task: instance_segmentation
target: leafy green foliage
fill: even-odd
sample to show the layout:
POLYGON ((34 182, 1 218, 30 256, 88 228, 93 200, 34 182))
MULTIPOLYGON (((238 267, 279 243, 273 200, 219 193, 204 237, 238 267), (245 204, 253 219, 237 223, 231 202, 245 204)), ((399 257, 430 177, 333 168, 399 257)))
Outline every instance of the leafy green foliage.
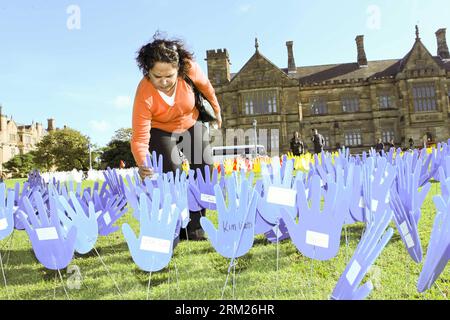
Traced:
POLYGON ((89 138, 83 135, 78 131, 68 128, 49 132, 39 143, 35 152, 35 161, 38 166, 46 171, 58 170, 57 171, 85 170, 89 170, 89 138))
POLYGON ((13 178, 22 178, 27 177, 28 173, 33 170, 37 168, 34 161, 34 152, 30 152, 22 155, 17 155, 11 159, 7 162, 3 164, 3 169, 7 171, 11 176, 13 178))

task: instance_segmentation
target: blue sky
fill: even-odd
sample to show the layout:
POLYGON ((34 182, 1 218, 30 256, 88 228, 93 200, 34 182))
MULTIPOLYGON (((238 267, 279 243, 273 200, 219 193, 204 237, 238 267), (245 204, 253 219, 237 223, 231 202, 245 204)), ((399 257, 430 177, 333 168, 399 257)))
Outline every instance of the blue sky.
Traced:
POLYGON ((0 2, 0 102, 5 113, 19 123, 42 122, 46 128, 47 118, 54 118, 58 127, 68 125, 91 137, 92 141, 101 146, 106 145, 116 129, 131 126, 132 101, 141 75, 135 63, 135 54, 139 47, 149 41, 156 30, 165 31, 169 36, 183 39, 195 54, 197 60, 206 73, 205 51, 210 49, 227 48, 230 55, 232 72, 237 72, 254 53, 254 37, 258 37, 261 52, 279 67, 287 67, 286 41, 293 40, 296 66, 356 62, 355 35, 364 34, 366 53, 369 60, 401 58, 411 49, 415 36, 414 24, 419 24, 422 41, 432 53, 436 54, 435 31, 440 28, 450 28, 450 2, 446 0, 379 0, 365 1, 247 0, 214 1, 208 0, 132 0, 128 1, 84 0, 18 0, 0 2))

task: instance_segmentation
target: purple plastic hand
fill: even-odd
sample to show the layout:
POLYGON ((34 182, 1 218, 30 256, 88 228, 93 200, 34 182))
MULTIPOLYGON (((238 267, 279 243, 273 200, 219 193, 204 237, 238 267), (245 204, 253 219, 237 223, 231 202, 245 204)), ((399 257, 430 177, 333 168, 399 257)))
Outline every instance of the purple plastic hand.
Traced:
POLYGON ((57 206, 53 197, 49 197, 50 205, 50 211, 44 204, 42 197, 39 192, 34 192, 33 196, 37 207, 38 215, 27 197, 23 199, 25 211, 20 211, 19 216, 24 225, 30 239, 36 258, 47 268, 53 270, 66 268, 73 258, 76 236, 77 232, 76 227, 72 227, 68 232, 66 238, 61 228, 61 223, 56 212, 57 206))
POLYGON ((2 240, 8 236, 13 232, 14 226, 13 214, 14 194, 14 190, 6 190, 6 186, 4 183, 0 183, 0 240, 2 240))
POLYGON ((228 193, 228 207, 226 207, 222 191, 219 185, 215 185, 214 187, 217 204, 218 217, 219 225, 217 230, 209 219, 205 217, 201 217, 200 222, 202 227, 205 231, 212 245, 216 250, 220 254, 226 258, 236 258, 244 255, 249 251, 253 244, 254 236, 255 219, 257 200, 258 196, 256 192, 250 192, 249 189, 254 189, 249 186, 248 181, 244 180, 241 185, 241 193, 237 198, 234 181, 229 178, 225 180, 228 193))
POLYGON ((394 212, 394 219, 398 230, 410 256, 415 262, 419 263, 422 259, 422 249, 418 229, 418 225, 421 214, 421 206, 430 188, 430 183, 425 184, 419 193, 419 185, 421 165, 421 161, 416 161, 415 167, 412 166, 413 158, 413 154, 405 154, 401 161, 397 161, 397 178, 391 189, 391 207, 394 212))
MULTIPOLYGON (((212 179, 210 173, 210 167, 205 165, 205 173, 203 178, 201 170, 197 168, 197 176, 194 181, 194 174, 189 174, 189 188, 199 206, 205 209, 216 210, 216 200, 214 191, 214 187, 217 183, 223 190, 224 186, 224 179, 218 180, 218 170, 214 167, 212 179)), ((190 209, 192 210, 190 202, 190 209)))
POLYGON ((334 257, 339 251, 341 232, 344 220, 344 216, 336 204, 337 200, 337 185, 328 178, 328 189, 324 196, 324 207, 322 211, 320 210, 321 204, 321 194, 320 177, 315 174, 311 179, 311 185, 309 191, 311 202, 311 207, 309 207, 305 188, 301 180, 297 180, 297 203, 299 214, 299 222, 295 224, 295 220, 284 210, 282 212, 282 217, 287 227, 293 243, 301 253, 310 258, 320 260, 328 260, 334 257))
MULTIPOLYGON (((105 236, 110 234, 118 230, 120 227, 112 225, 123 215, 127 212, 128 208, 126 207, 127 203, 126 198, 122 196, 117 195, 112 197, 107 200, 105 206, 97 210, 97 206, 96 209, 98 215, 97 219, 99 235, 105 236)), ((99 203, 98 195, 94 192, 94 201, 99 203)))
MULTIPOLYGON (((433 197, 437 210, 430 239, 424 264, 418 280, 417 286, 418 292, 423 292, 431 288, 431 287, 444 270, 450 258, 450 199, 438 195, 433 197)), ((445 183, 447 188, 450 188, 450 179, 445 179, 441 178, 441 183, 445 183)))
POLYGON ((381 204, 374 219, 369 224, 359 243, 355 252, 347 266, 344 272, 339 279, 331 295, 331 299, 336 300, 363 300, 369 295, 373 288, 372 282, 368 281, 364 285, 359 286, 369 269, 391 238, 394 230, 390 228, 384 233, 392 218, 392 212, 386 204, 381 204))
POLYGON ((138 239, 130 226, 126 223, 122 225, 122 230, 130 251, 133 260, 140 269, 149 272, 154 272, 162 269, 167 266, 171 259, 173 252, 173 243, 176 225, 178 220, 179 211, 176 207, 171 205, 172 200, 170 194, 166 194, 162 209, 160 209, 160 189, 155 189, 153 195, 153 200, 150 208, 148 202, 148 198, 143 194, 140 195, 140 233, 138 239))

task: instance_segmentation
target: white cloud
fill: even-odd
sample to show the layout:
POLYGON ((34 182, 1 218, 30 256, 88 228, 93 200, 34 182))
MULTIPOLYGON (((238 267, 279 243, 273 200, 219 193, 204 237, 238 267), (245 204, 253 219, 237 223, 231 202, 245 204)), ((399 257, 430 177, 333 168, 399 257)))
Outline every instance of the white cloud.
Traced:
POLYGON ((252 7, 252 5, 250 4, 243 4, 238 7, 238 12, 242 14, 244 14, 248 12, 249 12, 252 7))
POLYGON ((110 129, 110 125, 107 121, 103 120, 98 121, 96 120, 91 120, 89 123, 92 129, 97 132, 105 132, 110 129))
POLYGON ((114 101, 114 105, 116 108, 117 109, 121 110, 130 108, 132 105, 132 100, 130 96, 117 96, 114 101))

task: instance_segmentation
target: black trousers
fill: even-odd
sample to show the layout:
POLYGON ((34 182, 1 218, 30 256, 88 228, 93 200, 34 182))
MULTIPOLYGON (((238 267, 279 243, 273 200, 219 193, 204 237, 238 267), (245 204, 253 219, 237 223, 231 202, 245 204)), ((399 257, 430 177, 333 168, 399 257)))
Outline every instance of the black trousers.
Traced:
MULTIPOLYGON (((190 169, 196 171, 198 167, 204 175, 204 168, 207 164, 212 168, 213 162, 211 153, 210 140, 208 129, 204 123, 197 121, 194 126, 182 133, 176 133, 168 132, 155 128, 150 129, 150 145, 149 143, 150 155, 154 150, 158 156, 163 155, 163 172, 166 173, 170 171, 175 172, 177 169, 182 170, 183 155, 189 161, 190 169)), ((206 209, 199 211, 190 211, 191 220, 187 227, 187 233, 192 235, 188 237, 196 238, 194 234, 201 229, 200 220, 201 216, 205 216, 206 209)), ((181 235, 185 234, 186 230, 181 230, 181 235)))

